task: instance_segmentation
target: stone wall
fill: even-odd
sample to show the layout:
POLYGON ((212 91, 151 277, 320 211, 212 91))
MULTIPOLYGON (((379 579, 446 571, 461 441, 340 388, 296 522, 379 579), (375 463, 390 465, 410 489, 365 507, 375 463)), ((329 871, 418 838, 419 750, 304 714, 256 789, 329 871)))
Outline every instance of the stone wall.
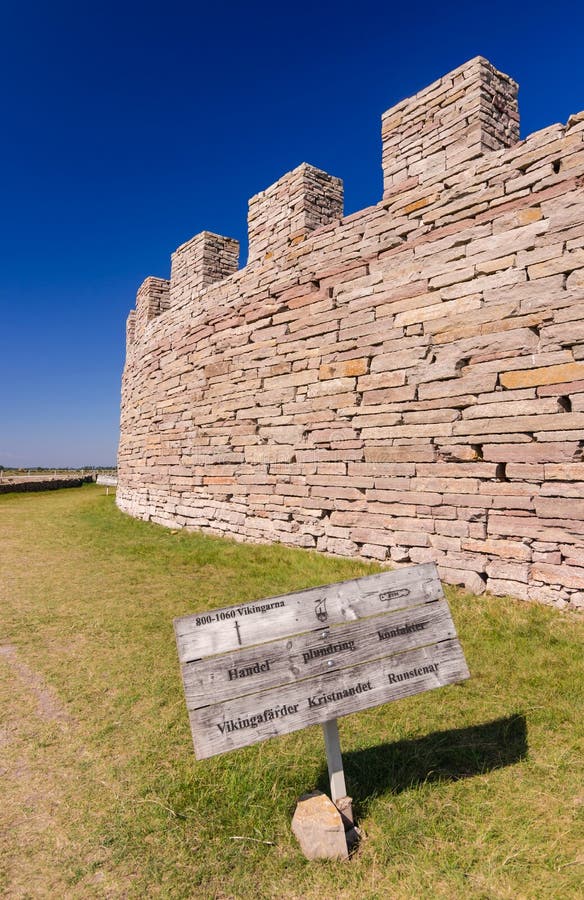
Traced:
POLYGON ((564 606, 584 607, 584 113, 519 141, 515 82, 479 57, 383 115, 384 201, 342 219, 342 182, 305 164, 250 201, 250 262, 235 272, 235 241, 204 232, 174 254, 170 282, 149 277, 140 289, 128 325, 127 359, 123 379, 117 503, 132 515, 174 527, 199 528, 245 540, 272 541, 403 564, 435 560, 444 581, 564 606))
POLYGON ((53 490, 65 488, 80 487, 85 484, 91 483, 95 480, 95 476, 87 475, 89 476, 53 478, 48 477, 42 480, 24 479, 9 479, 5 481, 0 480, 0 494, 19 492, 35 492, 53 490))
POLYGON ((409 178, 415 184, 431 179, 434 175, 479 157, 485 152, 512 146, 519 140, 519 117, 517 101, 518 85, 507 76, 499 72, 482 57, 478 57, 447 75, 412 98, 408 98, 386 112, 382 118, 384 196, 392 194, 397 186, 406 189, 409 178))

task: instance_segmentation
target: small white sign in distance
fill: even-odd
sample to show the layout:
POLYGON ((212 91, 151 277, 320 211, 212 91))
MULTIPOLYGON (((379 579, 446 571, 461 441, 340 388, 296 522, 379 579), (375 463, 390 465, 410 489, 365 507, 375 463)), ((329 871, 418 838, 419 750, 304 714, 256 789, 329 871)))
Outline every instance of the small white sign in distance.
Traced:
POLYGON ((112 476, 108 475, 98 474, 96 481, 96 485, 113 486, 117 486, 118 482, 117 476, 112 476))
POLYGON ((434 564, 426 564, 273 598, 175 619, 176 636, 196 757, 205 758, 410 695, 466 679, 470 677, 434 564))

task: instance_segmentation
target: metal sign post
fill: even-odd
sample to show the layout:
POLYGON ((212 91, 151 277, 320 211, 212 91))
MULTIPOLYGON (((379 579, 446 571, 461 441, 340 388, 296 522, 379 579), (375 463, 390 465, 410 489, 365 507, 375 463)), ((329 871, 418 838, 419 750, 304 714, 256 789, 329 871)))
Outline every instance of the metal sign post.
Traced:
POLYGON ((347 796, 340 743, 337 718, 324 722, 322 726, 324 735, 331 792, 331 800, 336 804, 347 796))

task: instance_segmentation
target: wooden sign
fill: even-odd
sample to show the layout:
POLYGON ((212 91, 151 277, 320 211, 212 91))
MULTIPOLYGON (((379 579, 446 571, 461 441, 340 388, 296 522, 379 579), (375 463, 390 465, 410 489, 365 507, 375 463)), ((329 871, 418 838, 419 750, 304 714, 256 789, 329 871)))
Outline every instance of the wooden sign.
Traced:
POLYGON ((275 736, 468 678, 469 674, 434 564, 426 564, 176 619, 175 630, 196 757, 202 759, 275 736))

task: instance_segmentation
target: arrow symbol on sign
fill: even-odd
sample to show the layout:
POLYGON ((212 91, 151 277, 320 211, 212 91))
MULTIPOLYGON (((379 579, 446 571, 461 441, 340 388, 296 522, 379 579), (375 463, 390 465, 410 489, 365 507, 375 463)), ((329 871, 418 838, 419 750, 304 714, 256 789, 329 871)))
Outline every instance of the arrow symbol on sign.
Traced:
POLYGON ((394 599, 396 599, 409 596, 411 590, 404 588, 400 589, 381 592, 379 595, 379 599, 383 602, 388 602, 394 599))

